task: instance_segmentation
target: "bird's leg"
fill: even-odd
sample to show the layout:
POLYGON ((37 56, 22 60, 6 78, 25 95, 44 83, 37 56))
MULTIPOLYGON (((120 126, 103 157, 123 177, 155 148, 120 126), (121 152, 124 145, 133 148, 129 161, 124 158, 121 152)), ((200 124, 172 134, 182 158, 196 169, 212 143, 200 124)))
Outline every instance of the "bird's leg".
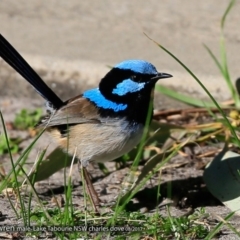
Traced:
POLYGON ((95 212, 99 213, 98 208, 100 204, 100 199, 99 199, 96 191, 93 186, 93 185, 89 176, 89 174, 86 168, 87 167, 82 167, 83 169, 83 177, 87 186, 88 194, 89 192, 90 199, 94 208, 95 212))

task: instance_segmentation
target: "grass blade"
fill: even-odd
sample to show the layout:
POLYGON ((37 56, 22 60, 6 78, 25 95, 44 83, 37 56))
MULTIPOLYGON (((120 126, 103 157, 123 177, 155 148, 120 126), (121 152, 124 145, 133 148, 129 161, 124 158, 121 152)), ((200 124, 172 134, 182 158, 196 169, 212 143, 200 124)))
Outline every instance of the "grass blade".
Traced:
POLYGON ((222 75, 224 76, 224 70, 222 66, 221 65, 221 64, 213 53, 207 45, 203 44, 205 48, 209 54, 212 58, 219 69, 222 75))
POLYGON ((231 0, 225 12, 224 13, 224 14, 221 20, 221 27, 223 31, 224 27, 224 26, 226 18, 232 8, 235 3, 236 0, 231 0))
POLYGON ((234 130, 234 129, 231 124, 227 118, 225 114, 217 102, 208 90, 203 84, 189 68, 183 63, 172 53, 160 44, 156 42, 156 41, 152 39, 146 34, 145 34, 147 38, 154 42, 154 43, 167 53, 173 58, 189 73, 197 82, 203 89, 207 94, 209 97, 213 102, 223 117, 226 122, 227 125, 232 134, 235 138, 238 143, 239 148, 240 146, 240 141, 237 136, 237 135, 234 130))
POLYGON ((183 94, 182 94, 170 89, 167 87, 160 85, 156 85, 155 89, 159 92, 172 98, 188 104, 191 105, 199 107, 205 107, 209 108, 216 107, 215 104, 209 101, 200 100, 194 97, 187 96, 183 94))

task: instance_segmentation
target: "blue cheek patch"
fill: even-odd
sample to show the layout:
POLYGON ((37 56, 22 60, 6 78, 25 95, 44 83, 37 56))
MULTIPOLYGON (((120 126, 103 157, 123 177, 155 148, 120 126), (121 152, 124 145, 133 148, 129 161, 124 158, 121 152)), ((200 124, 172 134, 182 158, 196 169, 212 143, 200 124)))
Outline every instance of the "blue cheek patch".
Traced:
POLYGON ((130 70, 137 73, 144 74, 156 75, 158 73, 155 67, 150 63, 146 61, 142 60, 126 60, 116 65, 115 68, 117 68, 125 70, 130 70))
POLYGON ((123 80, 121 83, 117 84, 116 88, 114 89, 113 89, 112 93, 115 94, 120 95, 118 96, 123 96, 129 93, 137 92, 144 88, 145 84, 143 81, 143 83, 139 83, 135 82, 130 79, 125 79, 127 80, 123 80))
POLYGON ((101 93, 99 89, 97 88, 93 89, 91 89, 83 93, 83 97, 84 97, 95 103, 97 107, 105 109, 111 109, 116 112, 118 112, 126 109, 127 108, 127 104, 119 104, 106 99, 101 93))

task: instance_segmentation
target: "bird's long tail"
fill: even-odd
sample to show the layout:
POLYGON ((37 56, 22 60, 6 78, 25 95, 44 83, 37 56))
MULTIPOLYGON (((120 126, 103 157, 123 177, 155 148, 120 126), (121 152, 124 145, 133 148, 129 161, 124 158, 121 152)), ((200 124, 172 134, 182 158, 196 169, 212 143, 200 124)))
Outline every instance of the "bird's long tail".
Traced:
POLYGON ((0 34, 0 57, 5 61, 14 69, 33 86, 38 93, 49 102, 53 105, 53 107, 58 109, 59 108, 63 105, 63 101, 50 89, 40 77, 23 58, 6 39, 0 34))

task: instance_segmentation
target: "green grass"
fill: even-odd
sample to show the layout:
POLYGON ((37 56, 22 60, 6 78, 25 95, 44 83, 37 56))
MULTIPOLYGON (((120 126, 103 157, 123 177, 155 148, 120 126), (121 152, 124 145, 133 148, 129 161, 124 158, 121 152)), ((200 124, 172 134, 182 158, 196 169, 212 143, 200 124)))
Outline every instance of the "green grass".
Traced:
MULTIPOLYGON (((132 170, 128 177, 129 188, 125 188, 123 193, 119 195, 116 205, 109 211, 99 216, 92 212, 91 207, 81 211, 72 205, 73 199, 72 192, 71 175, 64 175, 66 184, 64 194, 65 204, 62 206, 52 207, 46 202, 40 199, 34 186, 36 174, 45 156, 46 149, 41 152, 38 157, 35 164, 35 170, 30 180, 24 169, 28 154, 34 147, 34 145, 43 132, 41 132, 24 152, 20 156, 15 163, 12 159, 12 169, 1 183, 0 188, 1 191, 7 187, 13 187, 16 193, 16 199, 9 198, 9 202, 16 214, 17 218, 22 220, 26 236, 34 236, 39 237, 43 236, 42 230, 44 229, 51 234, 59 239, 63 239, 66 237, 70 239, 75 239, 80 237, 100 239, 114 237, 114 239, 137 239, 145 237, 151 237, 154 239, 200 239, 204 239, 210 232, 207 224, 204 225, 204 220, 207 215, 203 209, 197 210, 190 215, 184 216, 172 217, 170 211, 170 206, 167 216, 162 216, 157 210, 153 213, 146 213, 127 211, 125 207, 138 191, 145 186, 146 182, 154 176, 183 146, 188 143, 188 139, 183 140, 176 146, 170 147, 163 153, 153 154, 143 168, 141 173, 132 178, 131 174, 135 175, 138 164, 138 160, 142 158, 145 144, 149 144, 157 134, 163 135, 153 130, 150 139, 146 131, 139 148, 137 152, 136 161, 132 166, 132 170), (27 186, 28 188, 28 194, 22 194, 27 186), (22 185, 22 178, 26 179, 24 187, 22 185), (15 210, 16 202, 21 210, 15 210), (63 229, 63 231, 54 231, 54 227, 59 230, 63 229), (38 203, 33 207, 33 200, 38 203), (100 231, 97 238, 96 231, 100 231), (88 227, 87 231, 84 227, 88 227)), ((161 181, 159 178, 159 187, 156 201, 159 202, 160 186, 161 181)), ((9 148, 10 160, 12 158, 9 143, 6 143, 9 148)), ((215 231, 212 235, 216 234, 221 226, 215 229, 215 231)), ((85 203, 87 208, 87 197, 85 193, 85 203)), ((4 130, 5 135, 7 138, 7 132, 5 127, 4 130)), ((3 126, 4 126, 4 121, 1 114, 3 126)), ((164 139, 168 139, 168 134, 164 139)))
MULTIPOLYGON (((159 213, 149 214, 145 214, 138 212, 129 212, 123 211, 117 215, 118 217, 114 225, 107 225, 107 222, 113 217, 114 213, 109 213, 103 216, 97 217, 88 213, 87 218, 87 222, 85 222, 85 213, 74 211, 72 217, 71 221, 67 224, 60 223, 65 213, 58 208, 55 208, 48 211, 52 218, 59 223, 58 229, 62 229, 66 231, 57 233, 58 238, 62 238, 67 235, 70 239, 74 239, 76 237, 84 237, 91 238, 99 231, 100 236, 97 237, 100 239, 112 236, 119 237, 119 239, 125 239, 129 237, 132 239, 138 239, 141 237, 151 237, 157 239, 171 239, 181 235, 188 239, 199 238, 203 238, 209 233, 207 225, 197 223, 197 220, 206 218, 205 210, 201 209, 188 216, 177 217, 173 217, 170 215, 166 217, 161 216, 159 213), (66 232, 71 226, 72 231, 66 232)), ((49 223, 45 217, 45 213, 40 210, 42 209, 36 209, 31 212, 31 219, 35 221, 38 226, 46 227, 51 233, 54 228, 54 226, 49 223)))
MULTIPOLYGON (((8 196, 10 205, 15 212, 17 218, 22 220, 26 236, 32 236, 41 237, 43 234, 41 230, 45 230, 59 239, 63 239, 66 237, 70 239, 75 239, 79 237, 91 238, 92 237, 98 239, 114 237, 114 239, 138 239, 142 237, 151 237, 157 239, 162 239, 173 238, 183 236, 187 238, 202 238, 208 234, 208 228, 202 224, 198 224, 195 220, 206 214, 202 211, 196 211, 192 214, 188 216, 174 217, 170 215, 163 217, 158 212, 145 214, 138 212, 126 211, 125 207, 132 198, 161 167, 168 162, 187 141, 180 143, 178 147, 166 154, 154 154, 149 160, 143 169, 142 173, 138 176, 137 181, 129 182, 130 188, 125 189, 124 193, 120 194, 116 204, 112 209, 114 211, 108 211, 100 216, 92 212, 91 208, 87 208, 88 197, 85 195, 86 210, 79 211, 79 209, 73 206, 73 202, 71 176, 64 175, 66 184, 64 194, 65 203, 64 206, 57 205, 57 207, 48 206, 50 204, 40 199, 34 186, 36 175, 45 155, 47 148, 40 153, 35 164, 35 169, 30 179, 24 168, 28 154, 34 147, 34 145, 43 132, 42 131, 14 163, 10 149, 9 141, 7 141, 12 168, 8 175, 5 176, 0 185, 0 191, 10 187, 14 189, 15 193, 15 199, 8 196), (33 200, 38 203, 33 208, 33 200), (100 231, 99 236, 95 235, 97 230, 100 231), (54 229, 63 229, 63 231, 54 231, 54 229), (28 189, 27 194, 23 194, 26 188, 28 189), (25 185, 21 184, 25 178, 25 185), (20 209, 16 208, 16 203, 20 209), (74 231, 70 231, 71 226, 74 231)), ((136 172, 139 162, 143 155, 145 144, 150 142, 147 129, 146 130, 136 155, 136 160, 132 166, 131 174, 136 172)), ((4 126, 4 133, 7 139, 7 131, 4 126)), ((2 124, 5 126, 2 114, 1 113, 2 124)), ((156 200, 160 198, 156 195, 156 200)), ((129 175, 130 180, 132 175, 129 175)))
POLYGON ((0 155, 2 155, 8 153, 9 150, 14 154, 18 152, 19 152, 19 144, 20 140, 19 139, 9 138, 7 139, 5 135, 0 135, 0 155))
MULTIPOLYGON (((221 27, 220 46, 220 55, 221 57, 219 61, 216 56, 208 46, 204 44, 204 46, 207 51, 219 70, 222 76, 226 83, 234 101, 235 108, 240 108, 240 101, 238 93, 236 88, 235 88, 230 76, 228 65, 227 56, 224 33, 224 28, 227 16, 230 12, 230 11, 234 6, 236 0, 230 0, 229 4, 222 17, 220 27, 221 27)), ((183 64, 180 60, 164 47, 160 44, 153 40, 159 47, 171 56, 193 77, 208 95, 212 101, 205 101, 197 99, 194 97, 184 95, 177 92, 161 85, 156 88, 159 92, 177 100, 178 100, 193 106, 210 108, 211 107, 217 107, 221 111, 219 104, 218 104, 198 78, 194 74, 188 67, 183 64)), ((149 36, 145 35, 151 40, 152 40, 149 36)))
POLYGON ((30 128, 34 128, 36 124, 40 121, 40 119, 42 116, 42 109, 38 108, 39 109, 31 110, 23 109, 18 113, 17 113, 15 118, 13 122, 14 127, 21 130, 25 130, 30 128))

